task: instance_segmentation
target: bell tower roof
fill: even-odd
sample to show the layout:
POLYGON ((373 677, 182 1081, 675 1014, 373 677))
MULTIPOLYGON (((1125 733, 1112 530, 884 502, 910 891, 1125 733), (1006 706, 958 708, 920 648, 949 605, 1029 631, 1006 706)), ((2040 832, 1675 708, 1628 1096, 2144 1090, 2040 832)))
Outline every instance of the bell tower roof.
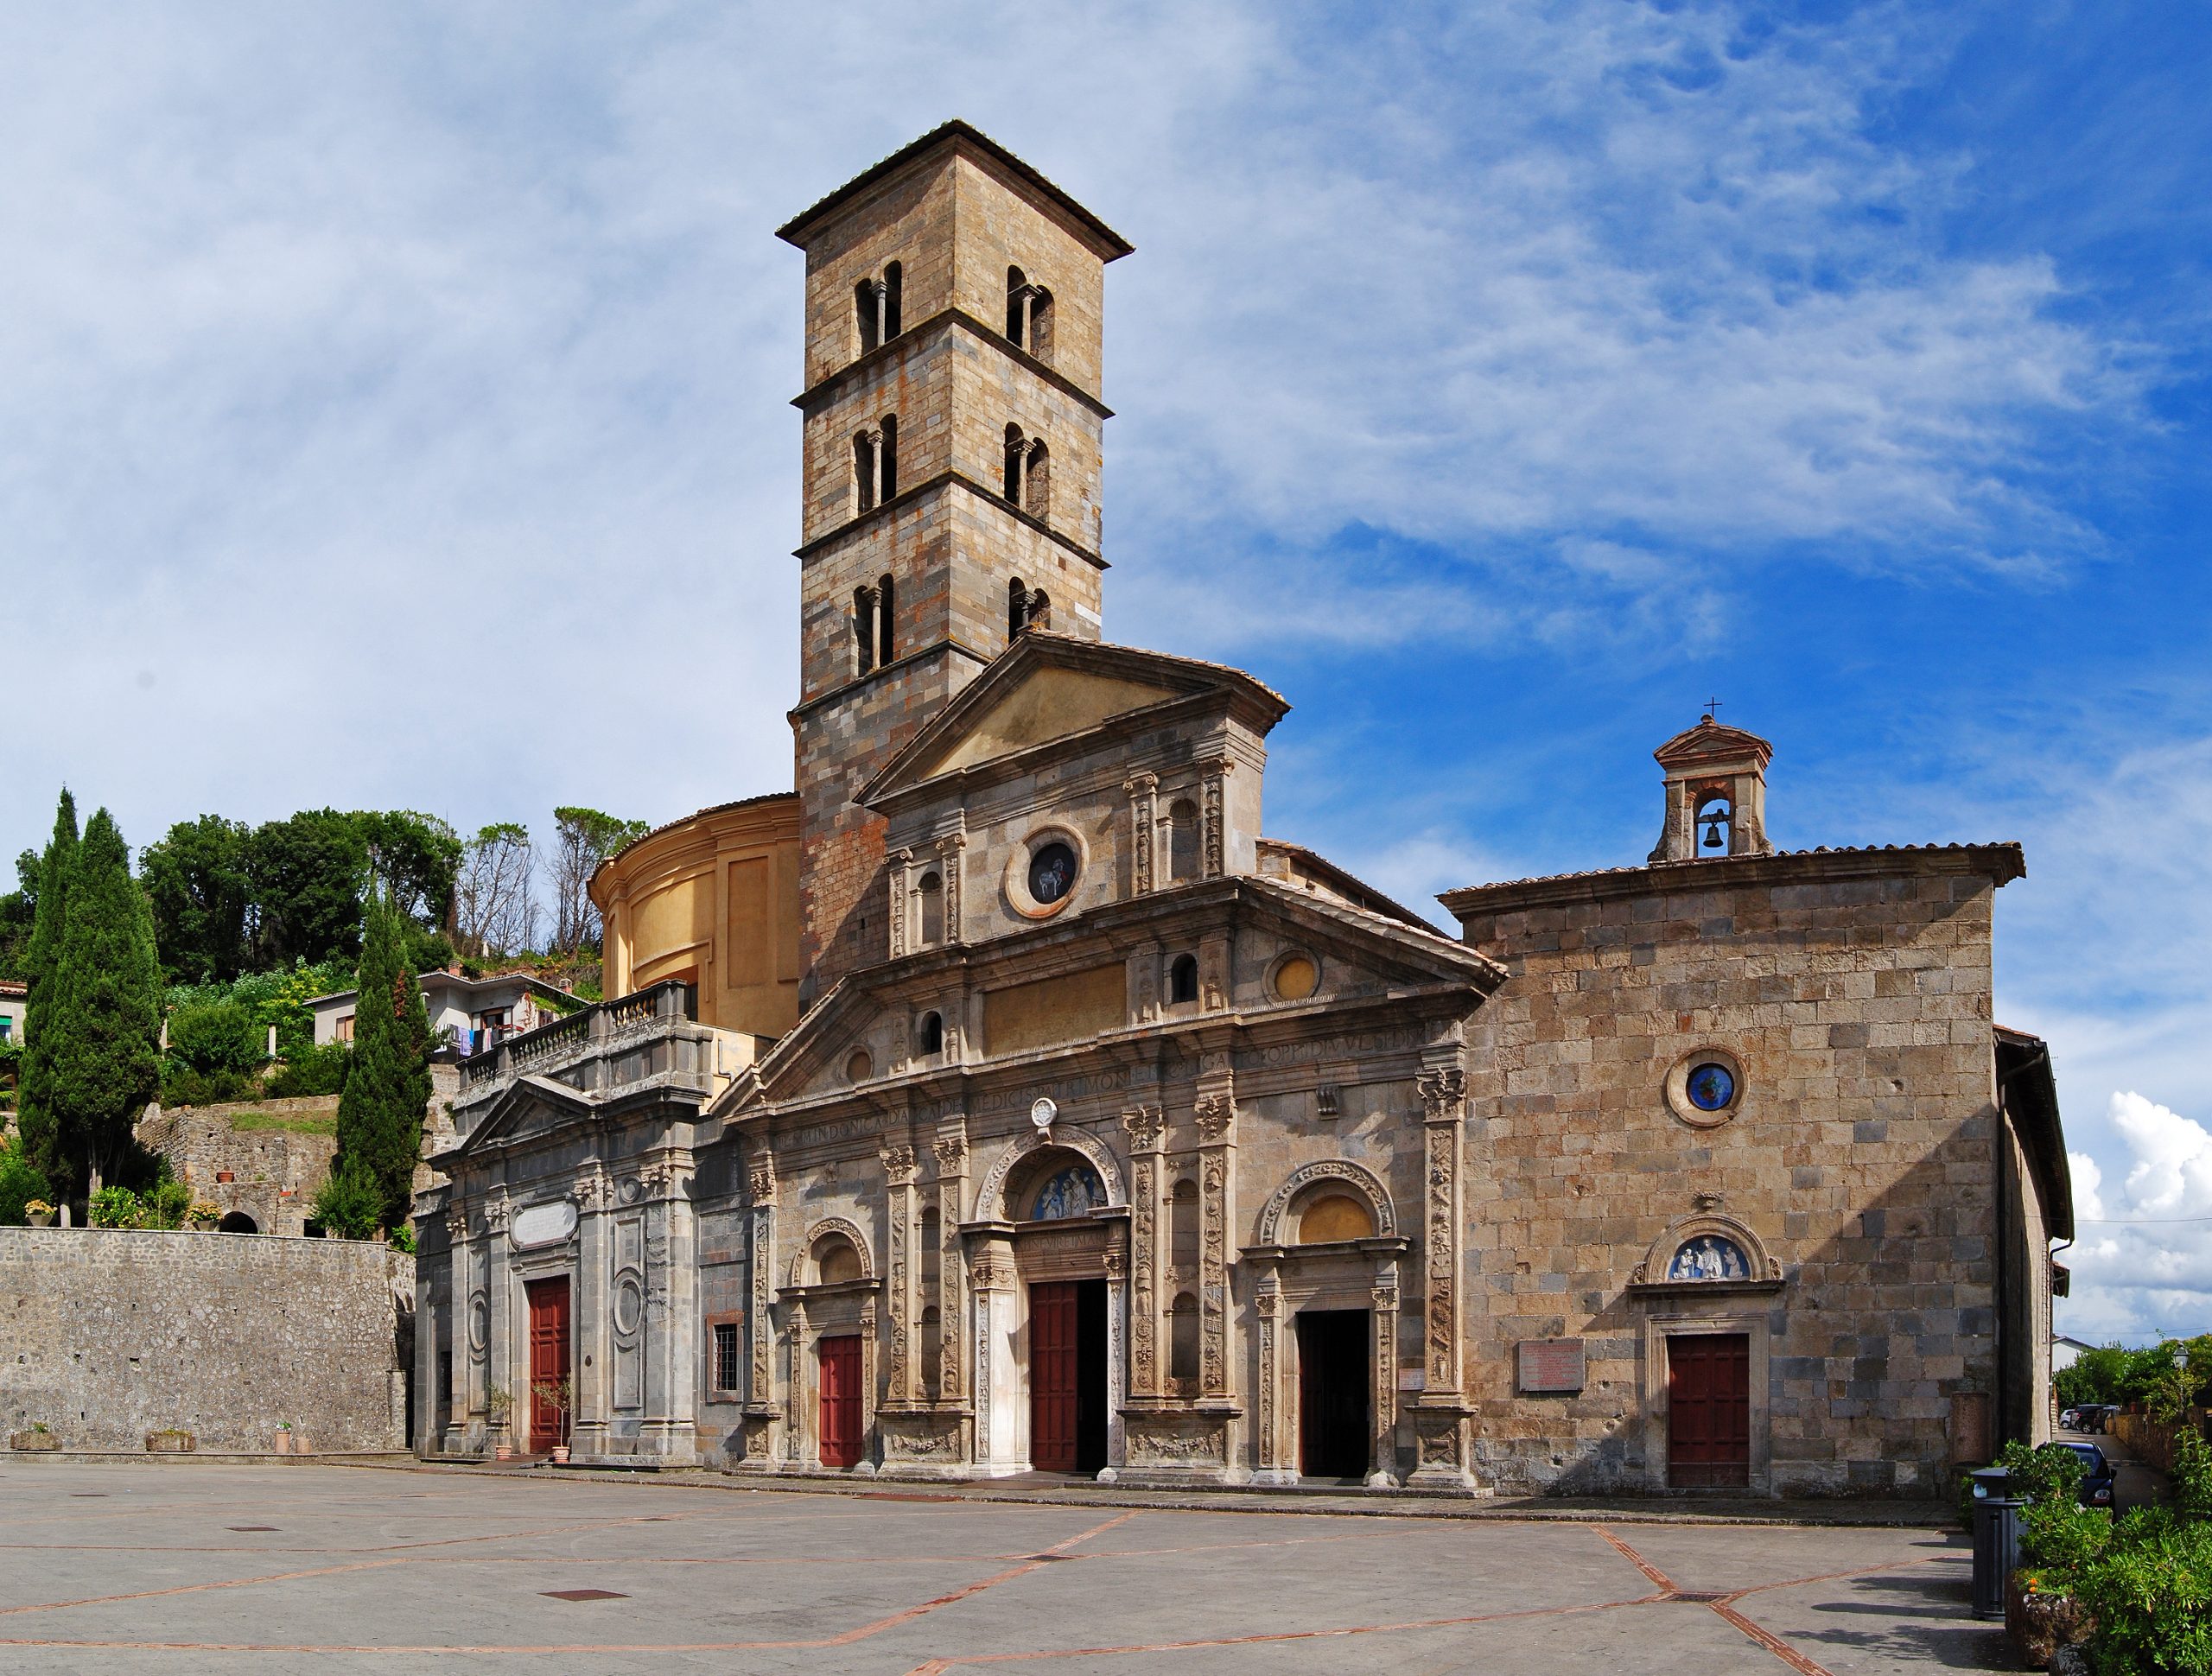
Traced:
POLYGON ((1762 770, 1774 754, 1771 743, 1760 736, 1719 723, 1709 713, 1695 726, 1670 738, 1655 752, 1655 758, 1662 766, 1670 770, 1746 758, 1754 759, 1762 770))
POLYGON ((1695 726, 1669 739, 1654 754, 1665 771, 1665 816, 1661 840, 1648 859, 1651 865, 1774 853, 1765 831, 1765 770, 1774 752, 1770 741, 1747 731, 1719 724, 1709 710, 1695 726))
POLYGON ((954 118, 921 136, 825 196, 777 230, 777 237, 804 250, 821 225, 849 202, 942 150, 957 149, 1027 197, 1041 200, 1072 227, 1103 263, 1133 253, 1135 247, 1040 172, 963 120, 954 118))

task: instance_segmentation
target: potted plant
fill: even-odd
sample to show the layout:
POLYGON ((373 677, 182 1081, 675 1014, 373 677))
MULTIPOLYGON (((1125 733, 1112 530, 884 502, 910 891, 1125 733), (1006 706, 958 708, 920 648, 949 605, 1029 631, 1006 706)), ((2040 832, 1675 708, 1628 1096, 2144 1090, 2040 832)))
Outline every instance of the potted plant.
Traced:
POLYGON ((59 1438, 43 1421, 33 1421, 29 1430, 11 1434, 10 1445, 13 1450, 29 1452, 57 1452, 60 1447, 59 1438))
POLYGON ((188 1219, 190 1227, 196 1231, 209 1232, 218 1229, 223 1213, 219 1207, 204 1201, 195 1201, 190 1207, 188 1219))
POLYGON ((550 1451, 555 1464, 566 1464, 569 1458, 569 1418, 573 1401, 573 1381, 565 1375, 556 1380, 536 1382, 532 1387, 533 1393, 539 1400, 554 1410, 556 1418, 556 1441, 550 1451))
POLYGON ((42 1199, 34 1198, 26 1202, 24 1209, 28 1226, 38 1228, 51 1228, 54 1223, 56 1214, 54 1206, 42 1199))
POLYGON ((493 1383, 486 1386, 485 1398, 487 1419, 494 1436, 494 1457, 500 1462, 512 1459, 512 1449, 505 1427, 512 1402, 512 1394, 505 1387, 493 1383))

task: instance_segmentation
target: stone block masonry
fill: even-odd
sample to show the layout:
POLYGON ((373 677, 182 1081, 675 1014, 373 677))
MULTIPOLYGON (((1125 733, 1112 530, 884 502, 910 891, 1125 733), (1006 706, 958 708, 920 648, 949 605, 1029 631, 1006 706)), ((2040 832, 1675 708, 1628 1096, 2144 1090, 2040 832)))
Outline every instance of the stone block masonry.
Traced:
POLYGON ((415 1260, 378 1243, 149 1230, 0 1228, 0 1412, 10 1433, 45 1424, 68 1451, 143 1451, 146 1433, 177 1427, 194 1433, 200 1452, 273 1452, 280 1422, 289 1421, 317 1452, 403 1450, 406 1441, 400 1374, 410 1354, 415 1260))

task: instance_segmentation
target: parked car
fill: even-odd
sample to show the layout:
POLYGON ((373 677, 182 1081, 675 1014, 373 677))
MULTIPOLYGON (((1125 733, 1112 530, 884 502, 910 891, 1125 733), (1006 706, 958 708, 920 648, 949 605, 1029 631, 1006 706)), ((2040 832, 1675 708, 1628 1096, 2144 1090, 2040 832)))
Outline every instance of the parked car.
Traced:
POLYGON ((2062 1440, 2058 1445, 2071 1451, 2082 1459, 2085 1470, 2079 1496, 2085 1506, 2112 1508, 2114 1504, 2115 1466, 2100 1447, 2093 1444, 2062 1440))
POLYGON ((2081 1429, 2078 1424, 2081 1410, 2079 1406, 2070 1406, 2059 1412, 2058 1423, 2060 1429, 2070 1431, 2081 1429))

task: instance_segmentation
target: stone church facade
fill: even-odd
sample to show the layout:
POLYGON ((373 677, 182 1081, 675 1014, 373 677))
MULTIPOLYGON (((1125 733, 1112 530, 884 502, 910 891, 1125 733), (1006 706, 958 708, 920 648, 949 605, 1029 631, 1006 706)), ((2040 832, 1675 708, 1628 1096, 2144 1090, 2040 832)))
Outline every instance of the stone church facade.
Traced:
POLYGON ((932 1480, 1065 1471, 1147 1485, 1359 1482, 1377 1489, 1936 1495, 1957 1463, 2046 1429, 2051 1241, 2072 1231, 2055 1090, 2043 1044, 1993 1023, 1994 892, 2024 869, 2013 844, 1777 853, 1765 835, 1766 741, 1707 719, 1662 746, 1662 837, 1643 865, 1449 892, 1456 938, 1262 825, 1267 739, 1287 704, 1242 671, 1103 641, 1099 530, 1103 274, 1127 243, 1015 157, 957 123, 918 140, 781 230, 808 257, 801 638, 795 790, 709 809, 645 837, 601 871, 612 1000, 468 1060, 419 1222, 417 1435, 430 1453, 567 1443, 578 1460, 932 1480))

